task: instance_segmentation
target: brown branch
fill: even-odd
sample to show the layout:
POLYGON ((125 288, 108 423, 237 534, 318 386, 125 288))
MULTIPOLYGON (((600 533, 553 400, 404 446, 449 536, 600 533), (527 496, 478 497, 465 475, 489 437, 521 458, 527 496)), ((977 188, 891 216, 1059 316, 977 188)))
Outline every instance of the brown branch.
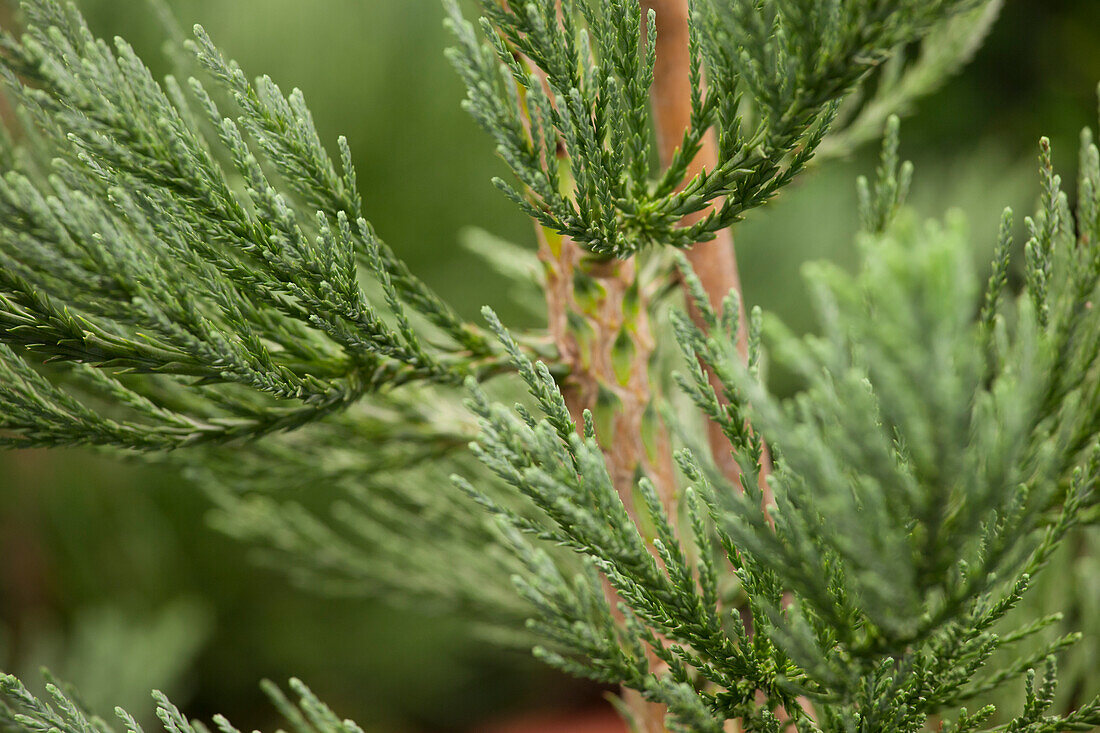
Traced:
MULTIPOLYGON (((656 347, 650 327, 646 294, 638 286, 634 261, 594 261, 574 241, 539 227, 539 255, 545 270, 549 330, 559 352, 559 357, 571 370, 562 387, 567 406, 579 425, 583 411, 590 409, 596 418, 598 434, 612 482, 636 524, 640 518, 633 493, 640 472, 652 479, 669 517, 677 517, 670 443, 661 425, 655 425, 649 363, 656 347), (628 332, 632 353, 626 362, 614 355, 619 334, 628 332), (579 301, 576 286, 582 280, 588 281, 584 291, 599 295, 579 301), (635 307, 625 308, 628 296, 640 299, 635 307)), ((665 733, 665 706, 647 701, 638 691, 623 687, 621 695, 641 733, 665 733)), ((605 581, 605 592, 616 616, 619 599, 613 588, 605 581)), ((663 665, 654 654, 649 661, 656 670, 663 665)))
MULTIPOLYGON (((652 96, 659 152, 662 162, 667 164, 681 143, 684 131, 691 125, 691 92, 688 17, 688 0, 645 0, 645 5, 656 12, 657 20, 657 50, 653 92, 652 96)), ((714 241, 693 248, 686 254, 713 303, 717 307, 730 291, 742 293, 732 234, 727 229, 720 232, 714 241)), ((712 131, 704 139, 700 150, 688 169, 688 181, 704 169, 714 169, 718 163, 715 137, 712 131)), ((747 357, 747 336, 743 327, 738 349, 747 357)), ((686 218, 684 224, 693 224, 709 213, 704 210, 686 218)))
MULTIPOLYGON (((633 262, 595 260, 573 241, 539 227, 540 255, 547 276, 546 293, 549 331, 570 374, 563 386, 566 402, 577 421, 584 410, 591 410, 596 416, 611 478, 627 507, 637 519, 633 496, 637 475, 645 472, 655 483, 671 519, 677 516, 669 442, 661 427, 646 431, 654 399, 648 365, 656 347, 650 330, 646 289, 639 284, 633 262), (628 331, 632 351, 625 365, 621 355, 614 357, 617 337, 628 331), (639 299, 628 315, 624 307, 627 296, 639 299), (578 298, 577 284, 586 283, 586 298, 578 298)), ((691 120, 691 91, 687 0, 645 0, 657 12, 658 36, 653 100, 661 159, 668 163, 691 120)), ((731 233, 722 231, 714 242, 693 248, 687 255, 713 304, 718 306, 729 292, 742 293, 731 233)), ((623 698, 643 733, 665 733, 665 707, 645 701, 639 692, 624 689, 623 698)), ((728 441, 717 426, 708 425, 708 441, 724 475, 738 482, 740 474, 728 441)), ((691 165, 687 177, 717 165, 717 147, 712 133, 691 165)), ((738 351, 747 361, 748 349, 746 321, 743 312, 738 351)), ((608 587, 609 600, 615 608, 615 592, 608 587)), ((702 211, 685 223, 696 221, 707 213, 702 211)))
MULTIPOLYGON (((653 483, 667 514, 674 522, 677 515, 671 444, 663 427, 656 419, 649 365, 656 348, 649 320, 649 294, 639 281, 634 261, 596 259, 570 238, 536 225, 545 278, 548 330, 569 373, 562 385, 563 397, 578 426, 585 411, 591 411, 596 419, 597 432, 612 482, 636 524, 641 527, 634 494, 639 474, 646 475, 653 483), (630 344, 626 356, 619 347, 619 334, 626 334, 630 344), (578 284, 583 286, 585 297, 578 297, 578 284)), ((668 733, 664 724, 667 711, 664 705, 647 701, 640 692, 623 686, 620 695, 640 733, 668 733)), ((610 606, 620 622, 617 593, 605 579, 604 587, 610 606)), ((664 664, 651 652, 649 662, 655 670, 664 664)), ((544 74, 527 59, 527 63, 539 78, 544 74)), ((558 155, 566 158, 569 152, 561 148, 558 155)))
POLYGON ((559 357, 569 368, 569 375, 564 381, 563 390, 567 405, 579 425, 585 409, 593 413, 611 477, 627 509, 638 519, 633 494, 639 472, 651 478, 670 516, 675 516, 674 482, 669 442, 655 421, 649 363, 656 347, 650 326, 646 294, 638 286, 636 269, 632 261, 591 259, 583 249, 570 239, 539 228, 540 258, 545 266, 549 332, 559 351, 559 357), (625 355, 619 347, 620 334, 625 334, 630 344, 625 355), (582 280, 588 297, 578 298, 576 287, 582 280), (627 306, 628 298, 638 298, 638 304, 627 306))
MULTIPOLYGON (((643 0, 644 7, 655 11, 657 20, 657 49, 653 91, 652 95, 659 152, 662 162, 667 164, 681 143, 685 131, 691 124, 691 95, 688 0, 643 0)), ((686 253, 712 304, 716 309, 731 291, 744 301, 732 232, 727 228, 719 232, 713 241, 695 246, 686 253)), ((707 428, 708 443, 714 459, 719 468, 735 485, 739 484, 741 472, 731 452, 729 442, 718 425, 708 421, 707 428)), ((714 169, 718 163, 717 145, 714 132, 710 131, 704 138, 699 152, 689 167, 687 181, 705 169, 714 169)), ((742 307, 738 343, 738 350, 744 360, 748 359, 748 341, 746 308, 742 307)), ((760 480, 766 503, 771 503, 770 490, 766 482, 770 462, 765 452, 760 480)), ((693 224, 709 212, 704 210, 686 218, 684 224, 693 224)), ((722 391, 715 375, 710 373, 711 382, 719 396, 722 391)), ((699 315, 689 303, 691 314, 696 323, 702 325, 699 315)))

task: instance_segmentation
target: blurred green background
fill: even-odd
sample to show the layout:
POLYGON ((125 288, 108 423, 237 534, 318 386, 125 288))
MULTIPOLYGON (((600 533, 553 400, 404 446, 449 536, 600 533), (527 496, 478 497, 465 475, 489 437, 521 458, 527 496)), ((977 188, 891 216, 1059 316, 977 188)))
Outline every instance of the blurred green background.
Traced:
MULTIPOLYGON (((0 455, 0 667, 26 675, 43 663, 81 688, 89 705, 107 712, 114 703, 147 712, 149 687, 162 687, 196 717, 222 712, 249 729, 271 722, 256 682, 299 675, 343 715, 355 718, 369 731, 466 730, 530 707, 585 706, 599 700, 599 691, 557 677, 519 656, 462 636, 458 620, 423 618, 368 602, 319 598, 290 588, 281 575, 251 565, 243 549, 205 526, 206 501, 165 470, 123 465, 84 453, 25 453, 0 455)), ((468 314, 487 302, 508 316, 523 318, 497 279, 456 244, 462 227, 477 226, 533 247, 530 226, 488 182, 503 171, 486 139, 458 107, 463 92, 441 54, 447 43, 437 0, 172 0, 171 5, 185 27, 201 20, 221 47, 253 74, 268 73, 285 88, 302 87, 324 135, 347 134, 356 153, 364 201, 377 230, 419 274, 468 314)), ((1001 20, 971 66, 918 108, 904 126, 904 153, 918 163, 914 202, 929 217, 956 206, 969 215, 980 260, 991 247, 1002 207, 1029 211, 1036 195, 1035 150, 1040 134, 1052 137, 1063 170, 1073 170, 1079 128, 1096 122, 1096 82, 1100 80, 1100 4, 1094 0, 1008 0, 1001 20)), ((755 213, 736 233, 748 300, 805 329, 814 325, 798 274, 803 260, 821 258, 853 263, 854 178, 874 165, 867 150, 851 160, 830 162, 811 173, 766 211, 755 213)), ((80 0, 97 33, 124 35, 162 72, 159 28, 141 0, 80 0)), ((1083 608, 1096 607, 1100 593, 1082 580, 1083 608)), ((1077 544, 1081 553, 1097 543, 1086 535, 1077 544)))

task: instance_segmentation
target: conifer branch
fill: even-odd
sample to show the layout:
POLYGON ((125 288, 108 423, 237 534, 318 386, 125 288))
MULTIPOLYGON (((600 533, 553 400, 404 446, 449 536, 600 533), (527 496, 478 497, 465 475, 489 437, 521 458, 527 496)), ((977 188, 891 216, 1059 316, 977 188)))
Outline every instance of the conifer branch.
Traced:
POLYGON ((414 382, 460 385, 467 376, 492 377, 506 363, 476 327, 464 322, 393 255, 363 217, 347 142, 341 138, 339 169, 321 143, 300 91, 286 95, 268 78, 249 82, 239 67, 223 58, 201 27, 188 47, 237 106, 238 120, 225 117, 201 81, 158 83, 124 41, 109 45, 93 37, 75 7, 45 0, 24 4, 29 27, 22 39, 3 35, 4 73, 10 92, 28 114, 33 152, 0 180, 0 262, 0 324, 4 442, 14 445, 92 444, 157 450, 289 430, 345 409, 365 396, 414 382), (359 285, 360 267, 371 275, 382 295, 378 303, 359 285), (88 403, 102 395, 115 404, 117 415, 102 415, 88 403), (38 358, 53 364, 43 373, 25 360, 38 358), (413 328, 414 318, 432 330, 413 328))
MULTIPOLYGON (((20 681, 9 675, 0 676, 0 731, 56 731, 60 733, 114 733, 119 730, 129 733, 142 733, 142 728, 132 715, 118 707, 114 712, 121 727, 114 726, 84 708, 77 697, 47 674, 47 700, 40 699, 27 690, 20 681)), ((351 720, 342 720, 305 685, 297 679, 291 679, 288 686, 298 700, 293 701, 275 684, 265 681, 261 687, 274 707, 285 719, 292 733, 362 733, 362 729, 351 720)), ((190 720, 158 690, 152 696, 157 706, 157 716, 167 733, 209 733, 206 725, 190 720)), ((240 733, 224 716, 217 714, 212 721, 219 733, 240 733)))

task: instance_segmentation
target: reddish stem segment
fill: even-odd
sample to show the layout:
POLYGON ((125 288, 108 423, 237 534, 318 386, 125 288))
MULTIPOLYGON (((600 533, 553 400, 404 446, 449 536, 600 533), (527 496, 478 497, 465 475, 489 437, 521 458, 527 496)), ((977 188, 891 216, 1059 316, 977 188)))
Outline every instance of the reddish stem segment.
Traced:
MULTIPOLYGON (((652 98, 654 107, 659 154, 663 163, 668 164, 681 142, 685 131, 690 127, 692 111, 691 99, 692 93, 690 73, 689 12, 688 0, 642 0, 645 8, 655 11, 657 20, 657 49, 652 98)), ((727 229, 719 232, 713 241, 694 247, 686 253, 714 308, 720 308, 722 300, 732 292, 742 299, 743 294, 732 233, 727 229)), ((708 441, 714 458, 721 472, 737 485, 740 480, 740 470, 730 451, 730 443, 717 424, 707 422, 708 441)), ((700 150, 689 167, 687 181, 705 169, 714 169, 719 162, 715 136, 712 130, 704 137, 700 150)), ((748 358, 748 341, 746 309, 742 307, 737 349, 746 363, 748 358)), ((769 464, 766 454, 760 480, 766 503, 771 503, 770 491, 766 483, 769 464)), ((694 224, 709 212, 705 210, 686 217, 684 224, 694 224)), ((723 390, 715 375, 710 373, 711 382, 720 396, 723 390)), ((689 304, 693 319, 701 325, 699 315, 694 307, 689 304)))

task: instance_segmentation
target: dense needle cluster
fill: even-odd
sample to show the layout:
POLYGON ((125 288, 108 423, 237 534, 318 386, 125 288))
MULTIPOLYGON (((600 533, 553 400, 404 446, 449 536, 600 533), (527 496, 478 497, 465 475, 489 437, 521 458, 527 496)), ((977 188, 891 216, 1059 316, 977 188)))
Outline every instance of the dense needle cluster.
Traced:
POLYGON ((579 242, 595 253, 625 257, 652 245, 686 247, 709 239, 773 196, 808 164, 833 123, 848 91, 899 47, 918 40, 946 18, 991 4, 972 0, 892 2, 756 2, 720 0, 694 2, 690 30, 691 124, 666 170, 652 172, 651 95, 656 57, 656 13, 640 14, 637 2, 586 0, 564 3, 484 2, 482 26, 489 41, 479 44, 474 29, 450 0, 451 23, 460 44, 450 55, 470 90, 466 106, 497 142, 499 152, 526 189, 526 196, 502 181, 496 183, 536 221, 579 242), (721 157, 718 167, 684 180, 705 136, 716 133, 721 157), (721 203, 693 225, 681 226, 683 218, 705 211, 720 197, 721 203), (558 146, 568 151, 568 167, 562 172, 558 146))
MULTIPOLYGON (((641 729, 781 731, 1062 731, 1100 726, 1100 698, 1064 711, 1054 708, 1055 657, 1078 637, 1051 635, 1061 618, 1012 615, 1067 533, 1099 516, 1100 442, 1100 153, 1086 130, 1073 208, 1042 141, 1041 202, 1018 258, 1007 211, 987 286, 972 270, 969 234, 957 218, 925 224, 904 204, 914 171, 899 159, 899 111, 967 60, 1000 7, 989 0, 694 0, 690 13, 690 125, 666 166, 655 164, 653 102, 658 20, 636 0, 483 1, 480 30, 446 1, 457 44, 450 58, 468 86, 467 107, 492 136, 519 184, 497 183, 559 247, 580 246, 589 273, 636 261, 638 274, 619 306, 646 309, 679 347, 682 371, 649 384, 664 441, 646 433, 610 438, 603 419, 569 399, 584 360, 566 362, 552 333, 511 331, 489 310, 483 327, 465 320, 413 275, 366 221, 347 140, 339 139, 335 160, 319 138, 301 92, 247 76, 197 27, 182 61, 196 78, 156 80, 126 42, 96 40, 74 6, 57 0, 25 0, 25 34, 0 36, 1 69, 22 120, 0 152, 0 441, 11 447, 92 445, 182 467, 219 507, 216 522, 304 585, 470 615, 479 634, 526 647, 561 670, 623 688, 623 714, 641 729), (878 175, 859 182, 862 264, 855 274, 824 264, 807 270, 821 334, 800 337, 730 293, 709 293, 678 250, 706 242, 773 197, 818 155, 844 152, 886 126, 878 175), (649 460, 625 488, 608 469, 609 452, 620 439, 644 444, 649 460), (789 399, 770 392, 764 356, 799 375, 801 389, 789 399), (698 437, 707 422, 723 435, 736 472, 698 437), (693 161, 711 135, 719 155, 716 167, 691 174, 693 161), (664 459, 678 470, 672 493, 644 468, 664 459), (1023 690, 1018 708, 998 710, 987 702, 1004 688, 1023 690), (1021 293, 1011 289, 1010 267, 1023 272, 1021 293)), ((112 730, 54 686, 44 702, 11 677, 0 679, 0 730, 76 733, 112 730)), ((276 705, 299 733, 356 733, 295 681, 299 707, 269 687, 276 705)), ((625 316, 608 360, 630 382, 635 337, 625 316)), ((486 236, 478 247, 513 277, 527 277, 515 250, 486 236)), ((597 279, 575 276, 571 304, 608 303, 597 279)), ((204 732, 159 696, 159 715, 169 733, 204 732)), ((576 344, 598 318, 565 317, 576 344)), ((124 730, 141 730, 119 710, 124 730)))
POLYGON ((494 369, 494 347, 405 269, 363 219, 347 142, 341 140, 339 169, 321 145, 300 91, 285 95, 269 78, 249 82, 238 67, 225 61, 203 32, 190 48, 239 116, 225 117, 203 83, 193 79, 185 88, 171 78, 160 85, 123 40, 111 45, 93 38, 75 9, 54 3, 32 3, 25 7, 29 30, 23 40, 5 39, 5 74, 31 129, 33 143, 7 152, 8 166, 0 190, 5 246, 3 258, 4 403, 9 445, 91 444, 160 449, 290 429, 348 407, 366 395, 409 382, 450 383, 494 369), (68 370, 73 383, 107 395, 115 410, 100 410, 31 368, 12 348, 85 367, 68 370), (371 274, 368 288, 360 284, 360 268, 371 274), (426 321, 425 328, 413 330, 412 314, 426 321))

